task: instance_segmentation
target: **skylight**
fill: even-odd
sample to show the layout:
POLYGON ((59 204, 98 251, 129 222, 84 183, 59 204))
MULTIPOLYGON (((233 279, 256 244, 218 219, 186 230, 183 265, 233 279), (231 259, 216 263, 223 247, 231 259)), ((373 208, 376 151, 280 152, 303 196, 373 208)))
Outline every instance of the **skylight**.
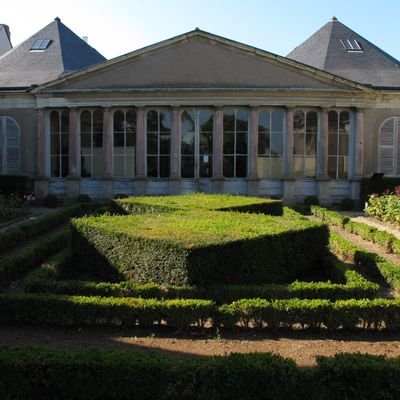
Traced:
POLYGON ((362 52, 363 50, 363 49, 360 43, 355 39, 340 39, 340 41, 343 46, 347 52, 362 52))
POLYGON ((37 39, 33 44, 30 50, 44 50, 48 47, 51 42, 51 40, 49 39, 37 39))

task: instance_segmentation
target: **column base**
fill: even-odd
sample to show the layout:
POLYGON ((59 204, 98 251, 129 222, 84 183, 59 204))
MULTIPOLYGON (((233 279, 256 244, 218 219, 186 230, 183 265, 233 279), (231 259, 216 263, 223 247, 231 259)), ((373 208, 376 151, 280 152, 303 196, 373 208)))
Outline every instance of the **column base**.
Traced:
POLYGON ((80 177, 75 176, 71 176, 66 178, 66 196, 68 200, 76 200, 80 193, 80 177))
POLYGON ((34 192, 35 198, 39 200, 39 201, 44 199, 48 194, 49 186, 49 178, 47 177, 36 177, 34 181, 34 192))

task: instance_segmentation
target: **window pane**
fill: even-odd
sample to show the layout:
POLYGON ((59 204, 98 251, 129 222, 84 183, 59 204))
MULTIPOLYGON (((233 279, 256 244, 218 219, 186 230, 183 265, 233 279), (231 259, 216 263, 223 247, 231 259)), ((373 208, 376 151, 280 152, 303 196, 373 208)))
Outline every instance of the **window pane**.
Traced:
POLYGON ((212 132, 208 132, 210 133, 200 133, 200 154, 212 154, 212 132))
MULTIPOLYGON (((194 112, 190 111, 184 111, 181 116, 181 154, 193 154, 194 156, 195 150, 195 117, 194 112)), ((184 168, 182 164, 182 172, 184 168)))
POLYGON ((57 133, 60 131, 59 120, 59 115, 57 111, 53 111, 50 115, 50 132, 53 133, 57 133))
POLYGON ((235 129, 235 115, 233 110, 227 109, 223 111, 225 112, 224 113, 223 120, 224 132, 227 131, 234 131, 235 129))
POLYGON ((91 134, 89 133, 82 133, 81 136, 81 151, 82 153, 86 152, 85 153, 89 151, 90 153, 91 145, 91 134))
POLYGON ((57 156, 51 156, 51 176, 54 177, 58 177, 60 176, 59 163, 59 157, 57 156))
POLYGON ((119 177, 124 177, 125 174, 124 169, 124 157, 122 156, 114 156, 114 176, 119 177))
POLYGON ((226 177, 233 177, 234 175, 234 157, 232 156, 224 156, 223 159, 223 175, 226 177))
POLYGON ((147 133, 147 154, 158 154, 158 137, 157 133, 147 133))
POLYGON ((129 147, 135 147, 136 145, 136 133, 128 133, 127 131, 126 136, 126 146, 129 147))
POLYGON ((132 110, 129 110, 126 114, 126 133, 129 134, 136 134, 136 112, 132 110))
POLYGON ((59 135, 57 134, 51 134, 50 137, 50 141, 51 153, 52 155, 56 155, 60 154, 59 141, 59 135))
POLYGON ((170 157, 168 156, 160 156, 160 177, 169 177, 170 173, 170 157))
POLYGON ((270 128, 270 112, 268 111, 261 111, 259 112, 258 129, 259 133, 269 132, 270 128))
POLYGON ((261 155, 269 155, 270 151, 270 136, 268 132, 262 133, 259 132, 258 139, 258 154, 261 155))
POLYGON ((243 131, 247 132, 248 130, 248 120, 249 114, 248 110, 244 109, 240 109, 236 114, 236 131, 243 131))
POLYGON ((226 154, 233 154, 234 152, 234 132, 233 132, 227 131, 229 132, 225 132, 224 135, 223 142, 224 140, 223 149, 223 153, 226 154))
POLYGON ((103 143, 102 144, 103 138, 103 133, 101 132, 94 132, 93 135, 93 146, 96 147, 101 148, 103 143))
POLYGON ((113 119, 113 126, 114 132, 123 132, 124 130, 124 112, 119 110, 117 111, 115 111, 113 119))
POLYGON ((306 157, 304 161, 304 176, 308 178, 314 178, 316 175, 316 157, 306 157))
POLYGON ((83 111, 81 114, 80 118, 81 124, 81 133, 91 133, 91 115, 89 111, 83 111))
POLYGON ((347 162, 348 158, 346 157, 339 157, 338 176, 341 179, 347 179, 347 175, 348 167, 347 162))
POLYGON ((168 133, 164 133, 166 134, 161 133, 160 136, 160 154, 169 155, 170 153, 170 134, 168 133))
POLYGON ((333 156, 329 156, 328 159, 328 176, 333 179, 336 179, 336 171, 337 157, 333 156))
POLYGON ((317 139, 317 135, 313 133, 307 133, 306 136, 306 149, 305 154, 308 155, 316 155, 317 139))
POLYGON ((295 131, 294 134, 294 154, 297 155, 303 155, 304 153, 304 131, 295 131))
POLYGON ((68 131, 69 133, 69 111, 65 110, 63 110, 61 116, 61 132, 67 133, 68 131))
POLYGON ((340 134, 339 137, 339 151, 338 155, 345 156, 349 155, 348 154, 348 149, 349 135, 347 134, 340 134))
POLYGON ((271 173, 270 178, 281 178, 283 174, 283 159, 281 158, 271 158, 270 162, 271 164, 271 173))
MULTIPOLYGON (((114 148, 123 148, 119 151, 123 151, 124 145, 124 132, 119 132, 115 131, 114 134, 114 148)), ((117 151, 117 149, 114 150, 117 151)))
POLYGON ((334 133, 336 134, 338 130, 338 115, 336 111, 330 111, 328 114, 328 129, 329 133, 334 133))
POLYGON ((181 163, 181 174, 182 178, 194 178, 194 172, 195 160, 194 156, 182 156, 181 163))
POLYGON ((181 141, 181 154, 194 154, 195 152, 195 133, 193 132, 182 132, 181 141))
POLYGON ((103 133, 103 111, 97 110, 93 112, 93 131, 97 133, 103 133))
POLYGON ((61 159, 61 166, 62 170, 61 172, 61 176, 64 177, 68 176, 69 168, 69 160, 68 156, 62 156, 61 159))
POLYGON ((69 135, 68 133, 65 133, 61 134, 61 154, 67 156, 68 156, 69 150, 69 135))
POLYGON ((203 155, 205 156, 200 156, 200 177, 211 177, 212 175, 212 156, 210 155, 203 155))
POLYGON ((127 155, 126 158, 125 163, 126 161, 126 171, 125 176, 129 178, 131 178, 135 177, 135 155, 127 155))
POLYGON ((350 130, 350 117, 349 112, 341 112, 339 118, 339 129, 340 133, 344 133, 349 134, 350 130))
POLYGON ((89 155, 82 155, 81 158, 81 176, 84 177, 90 177, 92 176, 91 165, 91 156, 89 155))
POLYGON ((338 135, 337 133, 333 134, 333 133, 328 135, 328 154, 332 156, 336 156, 338 148, 337 147, 338 135))
POLYGON ((282 132, 283 130, 284 112, 280 111, 274 111, 270 114, 272 114, 272 125, 271 127, 272 131, 277 132, 282 132))
POLYGON ((316 112, 308 112, 306 116, 306 127, 307 133, 310 133, 317 134, 318 128, 318 117, 316 112))
POLYGON ((281 133, 272 133, 271 138, 271 156, 276 157, 281 157, 283 154, 283 134, 281 133))
POLYGON ((160 132, 170 132, 172 123, 172 117, 171 112, 167 111, 162 111, 159 113, 160 117, 160 132))
POLYGON ((147 132, 158 132, 158 114, 156 111, 152 110, 147 113, 147 132))
POLYGON ((236 135, 236 154, 247 154, 247 131, 246 133, 238 132, 236 135))
POLYGON ((305 126, 305 119, 304 112, 302 111, 298 111, 298 110, 294 112, 293 121, 293 127, 294 131, 302 131, 303 133, 305 126))
POLYGON ((147 176, 150 177, 158 177, 158 168, 157 164, 158 160, 158 157, 154 156, 148 156, 147 159, 147 176))
POLYGON ((247 175, 247 156, 237 156, 236 159, 236 177, 246 177, 247 175))
POLYGON ((210 110, 202 110, 201 112, 200 110, 199 118, 200 132, 213 132, 213 128, 214 122, 213 124, 213 119, 214 113, 210 110))

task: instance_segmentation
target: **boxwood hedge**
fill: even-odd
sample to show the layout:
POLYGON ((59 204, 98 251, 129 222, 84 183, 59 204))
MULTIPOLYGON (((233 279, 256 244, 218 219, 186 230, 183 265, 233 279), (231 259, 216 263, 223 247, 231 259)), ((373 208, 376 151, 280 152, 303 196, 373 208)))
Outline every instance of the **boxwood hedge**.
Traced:
POLYGON ((197 211, 199 212, 176 212, 164 214, 140 214, 136 215, 88 217, 72 220, 72 247, 79 256, 78 268, 96 270, 104 280, 122 278, 135 283, 152 283, 181 285, 192 284, 254 284, 288 282, 303 273, 312 270, 322 260, 328 241, 328 228, 324 225, 291 215, 287 217, 274 217, 258 214, 197 211))

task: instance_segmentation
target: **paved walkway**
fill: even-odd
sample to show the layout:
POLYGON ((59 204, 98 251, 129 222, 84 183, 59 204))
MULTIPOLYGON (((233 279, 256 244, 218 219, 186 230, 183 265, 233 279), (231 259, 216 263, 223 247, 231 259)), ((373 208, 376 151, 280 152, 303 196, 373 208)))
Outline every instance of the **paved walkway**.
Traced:
POLYGON ((34 219, 41 215, 46 214, 53 212, 60 208, 51 208, 35 206, 30 208, 30 214, 24 216, 20 218, 7 221, 3 223, 0 223, 0 232, 5 230, 12 226, 14 226, 20 224, 29 220, 34 219))

